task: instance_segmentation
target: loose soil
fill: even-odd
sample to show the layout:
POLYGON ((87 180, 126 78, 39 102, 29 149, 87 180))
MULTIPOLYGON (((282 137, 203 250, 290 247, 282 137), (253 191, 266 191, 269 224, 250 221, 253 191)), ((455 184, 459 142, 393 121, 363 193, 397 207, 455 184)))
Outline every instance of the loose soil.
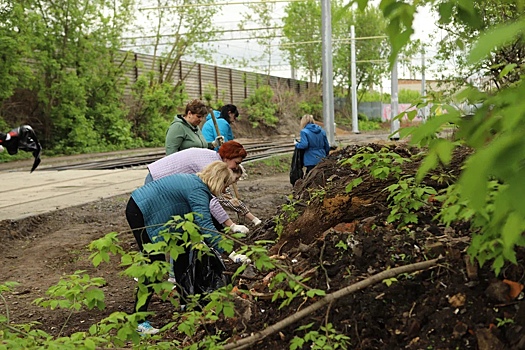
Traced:
MULTIPOLYGON (((251 349, 287 349, 294 336, 304 336, 304 331, 295 330, 301 325, 313 324, 313 331, 330 322, 337 332, 349 337, 349 349, 525 349, 525 306, 519 284, 525 283, 524 252, 518 250, 518 265, 506 265, 497 278, 487 264, 482 267, 470 263, 466 254, 472 232, 467 222, 446 228, 433 219, 439 204, 430 199, 417 213, 418 223, 409 225, 408 231, 386 221, 389 211, 385 188, 395 182, 390 178, 379 180, 373 178, 365 171, 339 165, 338 161, 356 154, 360 146, 352 145, 334 152, 293 188, 289 183, 287 158, 280 165, 260 163, 248 166, 249 178, 239 183, 240 197, 264 223, 253 229, 244 241, 276 240, 267 246, 268 251, 294 274, 310 278, 304 283, 310 288, 325 290, 328 294, 365 280, 376 273, 397 267, 441 257, 438 264, 426 270, 399 275, 394 279, 379 281, 340 298, 260 341, 251 345, 251 349), (364 182, 347 193, 344 188, 356 177, 363 177, 364 182), (281 233, 277 223, 283 224, 281 233)), ((110 232, 119 232, 122 248, 135 251, 136 245, 125 220, 124 211, 128 196, 124 195, 17 221, 0 221, 0 242, 4 247, 0 262, 0 281, 20 281, 13 293, 4 293, 5 302, 0 300, 1 314, 8 308, 11 323, 41 322, 38 327, 53 335, 85 331, 89 326, 116 311, 132 311, 135 281, 120 274, 123 270, 117 259, 94 268, 89 259, 88 243, 110 232), (45 291, 64 277, 80 270, 105 279, 106 310, 77 311, 68 319, 68 312, 60 309, 50 310, 38 307, 30 302, 45 295, 45 291)), ((234 279, 234 284, 250 291, 236 296, 236 317, 201 326, 193 340, 170 329, 161 333, 164 340, 177 339, 187 345, 205 333, 220 329, 224 337, 241 339, 289 317, 320 300, 298 297, 281 309, 282 298, 274 302, 267 298, 270 292, 268 282, 273 271, 260 271, 250 266, 242 276, 234 279)), ((156 296, 150 305, 151 323, 158 327, 173 321, 174 306, 156 296)), ((470 150, 462 149, 455 154, 452 166, 440 171, 454 179, 470 150)), ((402 156, 414 155, 419 152, 401 144, 388 145, 368 144, 377 152, 384 146, 402 156)), ((418 162, 403 164, 403 175, 414 174, 418 162)), ((444 187, 429 177, 424 183, 437 189, 444 187)), ((228 272, 234 272, 238 265, 227 263, 228 272)))

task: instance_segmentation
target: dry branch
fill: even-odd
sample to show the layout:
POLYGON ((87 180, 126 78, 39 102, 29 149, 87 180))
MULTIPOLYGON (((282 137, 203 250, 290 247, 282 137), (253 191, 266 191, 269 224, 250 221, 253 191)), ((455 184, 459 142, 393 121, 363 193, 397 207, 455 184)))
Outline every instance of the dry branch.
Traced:
POLYGON ((366 279, 346 287, 335 292, 327 295, 322 299, 306 308, 276 323, 261 331, 256 333, 249 337, 231 343, 224 346, 223 350, 240 350, 252 345, 270 335, 278 332, 284 328, 302 319, 308 315, 314 312, 340 298, 385 280, 404 273, 410 273, 421 270, 427 269, 436 265, 443 258, 438 258, 432 260, 403 266, 390 269, 371 276, 366 279))

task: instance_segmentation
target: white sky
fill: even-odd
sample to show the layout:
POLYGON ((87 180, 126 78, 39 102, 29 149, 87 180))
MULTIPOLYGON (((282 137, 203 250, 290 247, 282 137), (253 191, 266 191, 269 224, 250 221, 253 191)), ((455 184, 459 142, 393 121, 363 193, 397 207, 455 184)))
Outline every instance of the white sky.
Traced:
MULTIPOLYGON (((229 55, 248 59, 259 55, 263 52, 263 48, 261 47, 253 39, 242 41, 237 40, 218 42, 217 45, 225 52, 220 56, 229 55)), ((414 22, 414 32, 413 39, 419 39, 430 44, 432 41, 429 37, 438 30, 435 25, 436 19, 432 16, 428 7, 420 10, 416 16, 414 22)), ((243 16, 241 14, 248 11, 246 6, 242 5, 228 5, 223 7, 223 14, 218 17, 217 24, 227 29, 237 29, 237 21, 233 19, 243 16)), ((278 47, 279 40, 275 39, 275 49, 272 55, 272 75, 286 77, 291 77, 291 69, 280 51, 278 47)), ((275 3, 274 19, 278 20, 283 17, 286 3, 275 3)), ((411 78, 408 70, 399 67, 398 78, 411 78)), ((246 37, 249 35, 243 32, 227 34, 231 37, 246 37)), ((418 65, 421 61, 421 57, 415 57, 412 64, 418 65)), ((263 65, 267 65, 268 62, 251 63, 252 66, 263 65)), ((426 79, 433 79, 431 72, 427 70, 426 75, 426 79)), ((430 57, 436 52, 429 49, 426 57, 430 57)), ((417 76, 411 77, 420 79, 421 75, 417 76)), ((232 67, 241 69, 241 67, 232 67)), ((258 25, 253 26, 258 27, 258 25)))
MULTIPOLYGON (((237 38, 246 38, 250 36, 248 32, 233 32, 229 33, 218 34, 226 40, 213 42, 214 46, 218 47, 219 53, 216 60, 213 64, 222 65, 223 60, 228 57, 232 57, 249 60, 263 53, 264 48, 257 44, 255 39, 237 40, 230 40, 237 38)), ((226 30, 237 30, 239 22, 249 10, 247 6, 240 4, 238 0, 233 0, 237 4, 227 5, 223 5, 221 13, 215 17, 214 23, 226 30)), ((428 8, 425 8, 415 16, 414 27, 415 32, 413 39, 420 39, 424 42, 431 42, 430 35, 436 31, 435 21, 428 8)), ((291 70, 282 53, 278 47, 279 39, 274 39, 271 63, 271 75, 291 78, 291 70)), ((284 16, 284 8, 288 2, 275 2, 274 7, 273 18, 278 24, 280 19, 284 16)), ((249 67, 233 66, 228 66, 237 69, 257 71, 257 66, 268 66, 268 61, 267 60, 256 62, 250 62, 249 67)), ((398 78, 413 78, 420 79, 421 75, 411 77, 409 71, 400 65, 398 73, 398 78)), ((419 65, 421 61, 421 57, 414 57, 413 65, 419 65)), ((431 72, 427 69, 426 76, 427 79, 433 79, 431 72)), ((254 23, 253 26, 246 25, 246 28, 254 27, 259 28, 260 24, 254 23)), ((426 57, 431 57, 433 53, 430 49, 426 57)), ((224 4, 228 1, 220 2, 224 4)))

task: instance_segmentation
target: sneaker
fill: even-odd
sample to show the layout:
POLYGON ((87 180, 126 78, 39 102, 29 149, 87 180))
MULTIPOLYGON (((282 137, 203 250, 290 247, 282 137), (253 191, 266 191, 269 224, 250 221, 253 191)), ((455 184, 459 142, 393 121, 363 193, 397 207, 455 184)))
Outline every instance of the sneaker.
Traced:
POLYGON ((157 334, 160 330, 153 327, 152 327, 148 321, 146 321, 144 322, 139 324, 136 331, 142 335, 152 335, 157 334))

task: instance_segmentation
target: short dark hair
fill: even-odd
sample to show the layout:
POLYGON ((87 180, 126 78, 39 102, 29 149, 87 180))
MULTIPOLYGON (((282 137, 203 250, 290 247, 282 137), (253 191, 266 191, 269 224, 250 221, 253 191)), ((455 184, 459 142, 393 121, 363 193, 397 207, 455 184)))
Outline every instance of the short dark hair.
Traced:
POLYGON ((236 118, 240 115, 236 106, 231 104, 227 104, 222 107, 220 113, 220 117, 228 121, 229 122, 231 122, 229 115, 229 111, 230 112, 234 114, 234 118, 236 118))
POLYGON ((203 117, 207 117, 205 116, 209 113, 207 108, 203 101, 196 99, 194 99, 187 104, 186 107, 184 115, 185 116, 190 112, 193 114, 197 114, 202 116, 203 117))

